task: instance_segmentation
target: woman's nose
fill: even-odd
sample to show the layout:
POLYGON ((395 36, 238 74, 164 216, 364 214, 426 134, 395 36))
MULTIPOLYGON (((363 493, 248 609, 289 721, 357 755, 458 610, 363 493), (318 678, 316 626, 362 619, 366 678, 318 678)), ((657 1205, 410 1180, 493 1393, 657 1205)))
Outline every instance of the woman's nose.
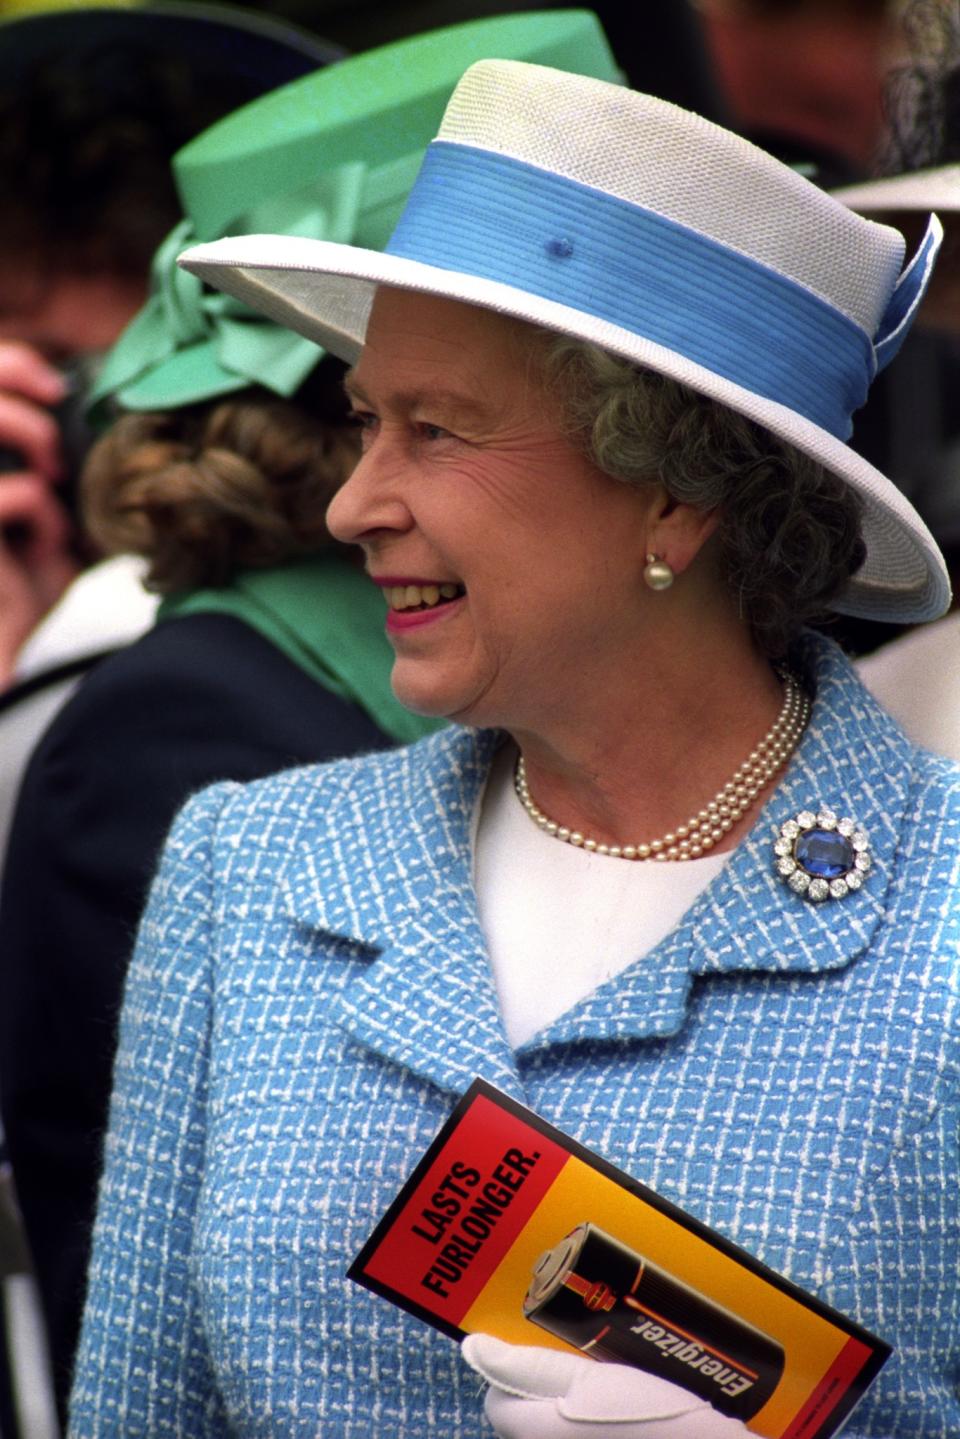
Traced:
POLYGON ((350 476, 331 501, 326 512, 327 528, 333 537, 345 543, 358 543, 380 531, 402 531, 411 527, 412 520, 395 483, 387 480, 386 466, 376 459, 372 449, 363 453, 350 476))

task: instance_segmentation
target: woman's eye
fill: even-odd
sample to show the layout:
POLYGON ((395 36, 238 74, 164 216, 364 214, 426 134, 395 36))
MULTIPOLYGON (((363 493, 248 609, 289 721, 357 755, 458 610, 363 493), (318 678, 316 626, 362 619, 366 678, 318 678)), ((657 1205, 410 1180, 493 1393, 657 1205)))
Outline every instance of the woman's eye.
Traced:
MULTIPOLYGON (((353 408, 349 411, 347 417, 349 424, 360 432, 361 448, 366 449, 380 430, 380 420, 378 415, 372 411, 353 408)), ((432 443, 442 440, 452 438, 450 431, 439 425, 424 421, 413 421, 411 425, 412 434, 417 440, 432 443)))

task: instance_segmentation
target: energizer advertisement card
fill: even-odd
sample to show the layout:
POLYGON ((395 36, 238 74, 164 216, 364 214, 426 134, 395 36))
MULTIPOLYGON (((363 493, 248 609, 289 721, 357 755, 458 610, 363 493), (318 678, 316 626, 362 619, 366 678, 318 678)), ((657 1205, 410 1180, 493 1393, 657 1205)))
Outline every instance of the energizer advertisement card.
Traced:
POLYGON ((581 1146, 482 1080, 475 1080, 349 1270, 349 1277, 459 1340, 469 1332, 485 1331, 511 1342, 575 1349, 597 1360, 636 1365, 692 1390, 766 1439, 826 1439, 836 1434, 890 1353, 889 1346, 753 1259, 750 1255, 581 1146))

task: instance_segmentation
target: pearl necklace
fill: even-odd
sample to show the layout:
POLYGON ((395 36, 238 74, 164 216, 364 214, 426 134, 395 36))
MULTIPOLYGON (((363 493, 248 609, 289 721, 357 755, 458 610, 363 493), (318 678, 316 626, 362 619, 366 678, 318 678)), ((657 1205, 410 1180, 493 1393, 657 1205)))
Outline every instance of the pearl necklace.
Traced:
POLYGON ((537 807, 529 792, 523 755, 518 756, 515 773, 515 789, 520 802, 532 820, 551 837, 591 852, 629 860, 681 861, 696 858, 709 851, 742 817, 760 793, 791 756, 805 728, 810 712, 810 701, 793 676, 786 672, 779 672, 784 685, 784 698, 780 712, 772 727, 731 778, 707 805, 672 832, 648 842, 621 846, 601 843, 552 820, 537 807))

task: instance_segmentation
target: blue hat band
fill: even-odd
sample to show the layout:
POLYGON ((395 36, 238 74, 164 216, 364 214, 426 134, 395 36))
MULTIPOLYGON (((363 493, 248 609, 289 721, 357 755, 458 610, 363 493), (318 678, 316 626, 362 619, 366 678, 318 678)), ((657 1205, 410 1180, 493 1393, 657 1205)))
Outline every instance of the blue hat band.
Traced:
POLYGON ((857 323, 793 280, 681 224, 580 183, 499 154, 441 140, 431 145, 400 221, 385 250, 389 254, 499 282, 609 322, 679 354, 751 392, 791 409, 843 441, 850 435, 852 413, 863 404, 877 367, 872 340, 857 323))

